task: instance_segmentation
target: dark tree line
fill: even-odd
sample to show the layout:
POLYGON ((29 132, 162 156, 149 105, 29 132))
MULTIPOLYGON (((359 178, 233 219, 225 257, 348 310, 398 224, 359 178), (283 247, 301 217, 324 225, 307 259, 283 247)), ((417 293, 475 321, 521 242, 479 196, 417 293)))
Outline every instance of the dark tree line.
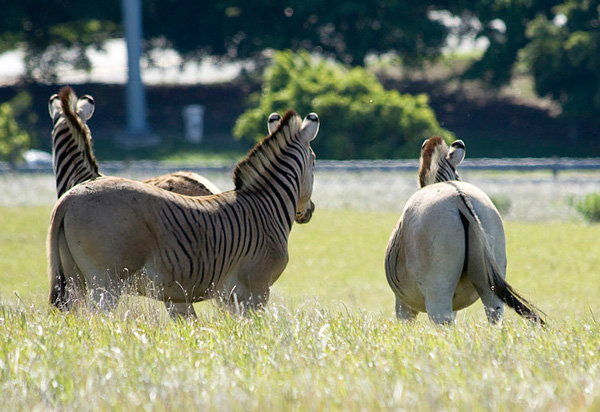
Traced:
MULTIPOLYGON (((524 62, 534 76, 536 91, 542 96, 549 96, 563 105, 566 114, 575 117, 592 117, 600 114, 600 10, 600 0, 477 0, 440 0, 429 3, 416 0, 380 0, 373 2, 353 0, 290 0, 284 3, 267 0, 143 0, 144 35, 146 48, 170 46, 187 59, 200 59, 209 55, 224 60, 259 59, 265 50, 302 49, 332 57, 349 65, 362 65, 369 54, 396 53, 406 65, 416 65, 438 57, 450 31, 441 21, 429 18, 432 10, 446 10, 463 18, 465 30, 487 38, 491 42, 482 57, 473 63, 466 73, 469 77, 482 79, 492 87, 498 87, 510 81, 516 62, 524 62)), ((101 48, 105 40, 122 35, 120 0, 49 0, 42 2, 38 0, 1 0, 4 6, 0 15, 0 52, 20 47, 25 49, 27 76, 51 80, 58 63, 66 63, 85 70, 90 64, 85 52, 88 47, 101 48)))

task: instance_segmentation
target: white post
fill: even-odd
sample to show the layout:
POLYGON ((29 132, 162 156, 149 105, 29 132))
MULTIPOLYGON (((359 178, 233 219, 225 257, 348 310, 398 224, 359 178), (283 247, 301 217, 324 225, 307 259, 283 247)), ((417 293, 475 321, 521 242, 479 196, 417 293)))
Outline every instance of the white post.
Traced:
POLYGON ((201 143, 203 139, 204 117, 205 108, 202 105, 196 104, 184 106, 182 113, 184 120, 185 132, 185 136, 188 141, 195 144, 201 143))

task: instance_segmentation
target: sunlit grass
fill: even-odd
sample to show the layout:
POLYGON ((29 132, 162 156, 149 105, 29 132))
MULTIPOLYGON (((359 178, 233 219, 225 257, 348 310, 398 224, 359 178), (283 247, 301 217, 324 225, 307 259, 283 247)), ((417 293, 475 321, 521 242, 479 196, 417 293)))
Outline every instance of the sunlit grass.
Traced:
POLYGON ((450 328, 440 328, 423 321, 409 326, 361 311, 330 310, 310 302, 291 309, 272 304, 266 312, 240 319, 220 311, 201 315, 196 323, 171 323, 135 308, 123 314, 71 316, 10 302, 0 304, 0 383, 4 404, 14 410, 126 410, 137 409, 166 410, 435 410, 593 410, 598 404, 600 373, 597 352, 600 347, 600 330, 597 323, 588 317, 545 330, 518 322, 507 322, 502 329, 469 322, 450 328))
POLYGON ((45 243, 50 207, 0 207, 0 391, 5 406, 12 410, 357 410, 596 410, 600 405, 600 328, 596 320, 599 312, 600 225, 565 222, 506 224, 509 263, 508 280, 548 314, 549 328, 530 327, 509 309, 502 329, 488 327, 480 302, 460 313, 455 328, 435 328, 422 314, 414 325, 403 325, 393 318, 394 299, 383 274, 384 247, 399 215, 394 213, 318 210, 308 225, 295 225, 290 240, 290 263, 273 288, 272 300, 265 312, 241 318, 227 314, 211 303, 196 304, 200 318, 195 324, 170 322, 162 305, 145 298, 126 299, 116 312, 108 314, 67 315, 51 312, 46 303, 47 289, 45 243))
POLYGON ((45 240, 51 212, 51 207, 0 207, 0 295, 5 297, 15 291, 38 304, 40 295, 45 294, 48 286, 46 270, 45 240))

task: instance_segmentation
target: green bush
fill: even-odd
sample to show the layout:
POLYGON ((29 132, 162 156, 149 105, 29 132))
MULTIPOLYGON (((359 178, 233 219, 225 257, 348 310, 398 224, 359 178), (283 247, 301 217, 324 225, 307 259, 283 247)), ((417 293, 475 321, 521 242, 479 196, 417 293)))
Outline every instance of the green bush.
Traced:
POLYGON ((15 114, 11 102, 0 104, 0 161, 8 162, 13 167, 17 165, 22 159, 23 153, 30 147, 30 139, 28 133, 20 128, 15 118, 15 114))
POLYGON ((400 93, 394 90, 385 90, 376 77, 360 67, 349 69, 338 63, 312 56, 306 52, 281 51, 275 54, 272 64, 266 71, 262 91, 251 96, 248 110, 238 118, 234 130, 235 137, 256 141, 265 135, 267 117, 273 111, 282 114, 290 107, 303 116, 316 111, 321 121, 320 138, 315 140, 313 146, 319 157, 332 159, 395 158, 418 157, 422 141, 435 133, 451 140, 452 134, 440 126, 425 94, 413 96, 400 93))
POLYGON ((577 211, 582 214, 587 221, 592 222, 600 222, 600 193, 590 193, 580 199, 576 200, 572 202, 577 211))

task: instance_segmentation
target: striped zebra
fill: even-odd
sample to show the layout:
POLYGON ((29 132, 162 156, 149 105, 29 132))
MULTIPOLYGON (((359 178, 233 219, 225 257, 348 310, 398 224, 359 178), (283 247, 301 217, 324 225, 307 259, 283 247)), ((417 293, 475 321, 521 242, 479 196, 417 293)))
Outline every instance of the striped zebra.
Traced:
POLYGON ((116 177, 105 177, 79 184, 61 197, 53 210, 47 243, 50 285, 50 305, 66 310, 85 302, 89 295, 96 306, 109 309, 116 303, 120 293, 132 291, 164 301, 172 316, 196 316, 191 303, 218 297, 231 309, 260 308, 268 301, 270 286, 278 279, 288 262, 288 238, 293 222, 308 223, 315 207, 311 199, 315 156, 309 144, 318 132, 319 122, 316 114, 309 114, 303 121, 294 111, 287 111, 275 131, 258 143, 234 169, 234 190, 210 196, 191 197, 168 192, 143 183, 116 177))
POLYGON ((465 147, 463 142, 457 141, 449 149, 441 138, 437 139, 432 138, 424 143, 421 154, 419 176, 420 189, 407 201, 403 213, 390 237, 385 254, 385 264, 386 278, 396 298, 396 314, 399 319, 411 321, 421 312, 426 312, 432 321, 440 324, 453 323, 458 310, 466 308, 481 297, 489 323, 495 324, 502 321, 505 303, 523 317, 539 324, 545 324, 534 306, 525 299, 506 282, 506 256, 505 235, 501 217, 488 196, 474 185, 459 181, 455 168, 464 159, 465 147))
MULTIPOLYGON (((59 93, 51 96, 48 103, 49 114, 53 121, 52 141, 53 147, 53 166, 56 179, 57 197, 60 198, 64 193, 77 184, 103 176, 98 170, 98 164, 93 151, 91 133, 87 124, 94 111, 95 103, 92 97, 88 95, 83 96, 78 99, 73 90, 68 86, 62 88, 59 93)), ((177 193, 189 195, 208 195, 221 192, 214 184, 207 179, 195 173, 188 171, 180 171, 145 180, 143 182, 177 193)))
POLYGON ((52 133, 53 155, 53 166, 56 179, 56 186, 58 198, 69 189, 80 182, 94 179, 101 175, 98 170, 98 164, 92 150, 92 143, 91 134, 86 122, 90 119, 94 111, 95 103, 92 97, 88 95, 77 98, 70 88, 62 88, 60 94, 55 94, 50 97, 48 105, 49 113, 54 125, 52 133))

